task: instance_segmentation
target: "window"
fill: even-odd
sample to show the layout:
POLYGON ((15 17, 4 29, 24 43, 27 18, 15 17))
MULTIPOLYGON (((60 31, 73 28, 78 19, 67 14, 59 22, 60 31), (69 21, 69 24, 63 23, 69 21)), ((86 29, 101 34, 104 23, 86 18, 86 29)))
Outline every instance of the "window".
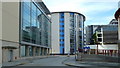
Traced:
POLYGON ((64 18, 64 13, 60 13, 60 18, 64 18))
POLYGON ((60 30, 60 32, 64 32, 64 30, 60 30))
POLYGON ((70 13, 70 16, 73 17, 74 15, 74 13, 70 13))
POLYGON ((98 38, 98 41, 101 42, 102 40, 102 38, 98 38))
POLYGON ((102 34, 98 34, 98 37, 102 37, 102 34))
POLYGON ((33 56, 33 47, 31 46, 29 46, 29 56, 33 56))
POLYGON ((60 41, 59 39, 60 43, 60 53, 64 53, 64 51, 62 51, 64 47, 64 13, 60 13, 60 17, 59 21, 60 25, 59 23, 60 36, 60 41))
POLYGON ((60 35, 60 37, 64 37, 64 35, 60 35))
POLYGON ((21 53, 20 51, 22 57, 26 56, 26 52, 25 54, 26 49, 25 46, 21 46, 20 48, 21 50, 20 49, 21 53))
POLYGON ((60 27, 64 27, 64 25, 60 25, 60 27))
POLYGON ((23 10, 22 13, 23 13, 22 16, 23 21, 22 22, 22 37, 23 39, 22 40, 26 42, 30 42, 30 10, 29 5, 30 7, 30 2, 24 2, 21 4, 23 5, 22 10, 23 10))
POLYGON ((51 32, 50 25, 51 24, 49 20, 45 15, 46 14, 44 14, 40 11, 42 10, 38 8, 39 6, 37 7, 36 3, 32 2, 22 2, 21 5, 21 12, 22 16, 21 14, 22 18, 21 16, 22 22, 22 31, 21 29, 22 33, 22 41, 34 44, 43 45, 47 46, 50 45, 50 32, 51 34, 50 30, 51 32))

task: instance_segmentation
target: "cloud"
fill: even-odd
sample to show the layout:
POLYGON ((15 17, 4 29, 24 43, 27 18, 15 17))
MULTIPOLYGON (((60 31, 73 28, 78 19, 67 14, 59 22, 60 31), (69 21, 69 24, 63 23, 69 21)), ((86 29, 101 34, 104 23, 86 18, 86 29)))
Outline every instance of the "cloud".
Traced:
POLYGON ((73 11, 81 13, 84 15, 85 15, 86 18, 85 25, 94 24, 102 24, 100 25, 104 24, 108 24, 110 21, 110 20, 114 18, 114 14, 118 7, 118 1, 120 0, 43 0, 47 6, 50 10, 51 12, 62 11, 73 11))
POLYGON ((90 19, 85 22, 85 26, 90 25, 105 25, 109 24, 109 23, 114 17, 110 15, 109 16, 99 17, 96 18, 94 17, 89 18, 91 17, 88 18, 90 19))
POLYGON ((82 5, 78 6, 82 8, 84 5, 84 10, 83 11, 84 13, 91 12, 91 13, 98 12, 102 12, 100 11, 104 12, 102 11, 107 11, 111 10, 118 7, 117 6, 117 5, 113 3, 105 2, 95 2, 97 3, 90 2, 90 4, 89 5, 85 4, 81 6, 82 5))
POLYGON ((51 12, 60 11, 76 11, 82 13, 98 12, 99 10, 99 12, 105 10, 110 10, 117 7, 118 6, 113 3, 116 3, 117 5, 117 0, 113 0, 107 1, 109 0, 103 0, 99 2, 99 0, 87 0, 88 1, 84 0, 49 0, 51 1, 47 0, 42 0, 45 1, 46 6, 47 5, 51 12), (112 1, 116 1, 114 2, 110 2, 112 1), (107 2, 104 2, 105 1, 107 2))

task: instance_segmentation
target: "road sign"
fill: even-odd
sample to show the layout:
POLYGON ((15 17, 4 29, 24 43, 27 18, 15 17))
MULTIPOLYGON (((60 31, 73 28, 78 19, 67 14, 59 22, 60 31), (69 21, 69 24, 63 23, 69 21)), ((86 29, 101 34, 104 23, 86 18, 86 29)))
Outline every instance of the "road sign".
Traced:
POLYGON ((90 49, 90 47, 88 45, 87 47, 83 47, 83 49, 90 49))

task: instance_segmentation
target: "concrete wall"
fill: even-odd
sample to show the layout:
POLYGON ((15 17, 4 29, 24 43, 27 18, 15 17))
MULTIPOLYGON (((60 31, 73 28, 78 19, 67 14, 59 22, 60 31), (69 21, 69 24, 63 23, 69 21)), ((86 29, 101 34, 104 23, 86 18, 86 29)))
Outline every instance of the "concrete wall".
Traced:
POLYGON ((64 39, 65 46, 64 44, 65 49, 64 47, 65 50, 65 53, 69 53, 70 51, 70 17, 69 19, 70 15, 69 13, 65 13, 65 15, 64 20, 65 18, 64 26, 65 30, 64 28, 64 35, 65 41, 64 39))
MULTIPOLYGON (((98 49, 111 50, 118 50, 118 45, 116 44, 108 44, 106 45, 98 45, 98 49)), ((88 46, 91 48, 89 49, 97 49, 97 45, 85 45, 88 46)))
POLYGON ((2 41, 0 39, 0 68, 2 67, 2 41))
POLYGON ((17 49, 6 48, 2 48, 2 61, 5 62, 9 61, 10 57, 10 52, 8 51, 12 50, 13 52, 12 60, 19 59, 19 43, 11 42, 6 41, 2 41, 2 45, 5 46, 11 46, 16 48, 17 49))
POLYGON ((2 67, 2 40, 1 42, 2 36, 2 2, 0 0, 0 68, 2 67))
POLYGON ((2 2, 0 0, 0 39, 2 39, 2 2))
POLYGON ((15 42, 19 42, 19 3, 17 2, 3 2, 2 7, 2 31, 3 29, 2 34, 2 40, 12 41, 15 42))
POLYGON ((13 53, 12 60, 18 59, 19 57, 19 2, 2 2, 2 38, 1 37, 0 35, 0 39, 2 39, 2 47, 3 47, 2 50, 3 50, 2 53, 2 61, 5 62, 9 61, 10 57, 10 51, 11 49, 13 53), (18 49, 13 49, 16 48, 18 49))
POLYGON ((56 14, 52 14, 51 22, 52 20, 51 29, 51 36, 52 36, 51 38, 52 42, 51 40, 52 53, 54 54, 58 53, 59 55, 60 51, 59 38, 59 14, 57 12, 56 14))

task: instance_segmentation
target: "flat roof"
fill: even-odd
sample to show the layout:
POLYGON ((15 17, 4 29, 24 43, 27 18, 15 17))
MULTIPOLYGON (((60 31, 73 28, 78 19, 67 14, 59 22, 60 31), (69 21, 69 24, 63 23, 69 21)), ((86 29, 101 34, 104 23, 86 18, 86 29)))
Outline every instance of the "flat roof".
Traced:
POLYGON ((42 7, 43 11, 47 14, 50 14, 50 11, 49 10, 44 3, 45 2, 40 1, 42 2, 38 2, 38 4, 42 7))
POLYGON ((70 11, 59 11, 57 12, 51 12, 51 14, 58 13, 72 13, 70 12, 75 13, 81 15, 84 17, 84 22, 85 20, 86 19, 84 15, 78 12, 70 11))

